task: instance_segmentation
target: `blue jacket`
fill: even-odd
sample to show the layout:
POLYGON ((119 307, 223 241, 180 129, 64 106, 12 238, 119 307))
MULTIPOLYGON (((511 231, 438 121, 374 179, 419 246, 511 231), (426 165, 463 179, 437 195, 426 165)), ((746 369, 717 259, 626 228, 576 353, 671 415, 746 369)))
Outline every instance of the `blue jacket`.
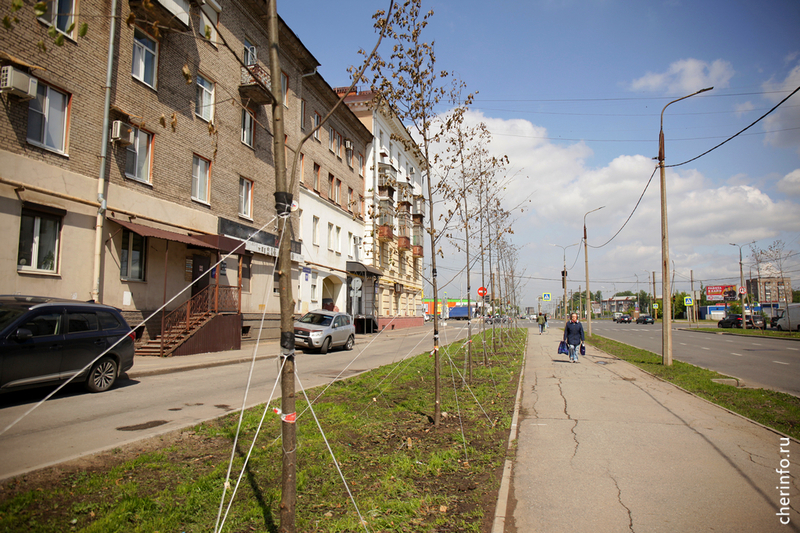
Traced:
POLYGON ((582 324, 579 322, 575 322, 569 321, 566 326, 564 332, 564 339, 570 345, 576 346, 580 344, 584 341, 584 330, 582 324))

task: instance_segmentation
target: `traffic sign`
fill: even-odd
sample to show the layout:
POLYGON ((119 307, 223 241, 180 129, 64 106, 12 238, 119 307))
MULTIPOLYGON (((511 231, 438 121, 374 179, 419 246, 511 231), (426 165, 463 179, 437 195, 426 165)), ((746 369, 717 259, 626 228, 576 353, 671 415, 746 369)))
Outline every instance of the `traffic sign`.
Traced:
POLYGON ((551 298, 551 293, 543 293, 542 297, 543 301, 551 301, 552 297, 551 298))
POLYGON ((684 305, 688 307, 694 305, 693 303, 693 299, 694 298, 686 296, 688 297, 684 297, 684 305))
POLYGON ((747 294, 747 290, 745 286, 740 286, 739 289, 739 294, 741 295, 745 295, 747 294))
POLYGON ((660 306, 656 303, 654 303, 653 306, 654 309, 658 309, 659 307, 660 306))
POLYGON ((482 297, 486 296, 487 293, 487 289, 485 287, 481 287, 477 290, 477 294, 482 297))

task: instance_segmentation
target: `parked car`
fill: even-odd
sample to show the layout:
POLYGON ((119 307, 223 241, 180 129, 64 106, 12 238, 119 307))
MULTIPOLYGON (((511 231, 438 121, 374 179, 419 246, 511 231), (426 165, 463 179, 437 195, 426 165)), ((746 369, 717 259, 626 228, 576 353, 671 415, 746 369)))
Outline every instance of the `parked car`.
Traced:
POLYGON ((0 392, 60 383, 75 376, 73 381, 80 382, 91 392, 102 392, 112 387, 120 375, 132 368, 134 361, 134 345, 135 335, 117 308, 89 302, 32 296, 6 295, 0 297, 0 392))
POLYGON ((777 329, 777 326, 780 315, 774 315, 776 316, 772 316, 770 320, 770 328, 775 329, 777 329))
POLYGON ((618 324, 619 323, 631 323, 632 321, 630 315, 624 314, 617 319, 618 324))
POLYGON ((346 350, 352 350, 355 342, 355 329, 352 318, 349 314, 324 310, 316 310, 308 313, 294 323, 295 343, 311 349, 318 349, 320 353, 325 354, 331 347, 342 347, 346 350))
POLYGON ((652 316, 648 315, 640 315, 636 320, 637 325, 638 324, 654 324, 654 319, 652 316))
MULTIPOLYGON (((718 322, 718 328, 742 328, 742 318, 741 314, 731 314, 718 322)), ((753 329, 757 328, 762 330, 764 327, 764 319, 759 315, 747 315, 747 327, 753 329)))
POLYGON ((788 304, 788 313, 784 310, 779 311, 779 318, 776 325, 777 329, 780 330, 790 331, 795 330, 800 331, 800 304, 788 304))

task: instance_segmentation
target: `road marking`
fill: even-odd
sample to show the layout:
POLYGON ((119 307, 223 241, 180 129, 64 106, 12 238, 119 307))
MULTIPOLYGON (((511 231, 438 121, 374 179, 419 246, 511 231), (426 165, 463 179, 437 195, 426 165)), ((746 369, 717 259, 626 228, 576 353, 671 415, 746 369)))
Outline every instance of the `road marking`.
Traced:
POLYGON ((800 351, 800 349, 796 348, 786 348, 789 350, 796 351, 800 351))
POLYGON ((688 345, 685 343, 679 343, 680 345, 684 346, 688 345))
POLYGON ((757 346, 762 346, 762 344, 758 343, 751 343, 752 345, 757 346))
POLYGON ((777 361, 773 361, 773 362, 778 364, 789 365, 789 363, 777 361))
POLYGON ((700 347, 705 350, 710 350, 710 348, 704 347, 700 347))
POLYGON ((738 356, 742 356, 742 354, 736 353, 732 353, 732 355, 738 356))

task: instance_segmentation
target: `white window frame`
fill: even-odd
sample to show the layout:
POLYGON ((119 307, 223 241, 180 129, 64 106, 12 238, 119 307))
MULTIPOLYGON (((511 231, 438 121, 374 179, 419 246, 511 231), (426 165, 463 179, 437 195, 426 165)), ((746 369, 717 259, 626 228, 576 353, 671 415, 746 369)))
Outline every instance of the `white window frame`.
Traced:
POLYGON ((306 101, 303 99, 301 99, 300 104, 300 127, 301 131, 305 131, 306 129, 305 125, 306 105, 306 101))
POLYGON ((363 177, 364 175, 364 158, 363 154, 359 153, 358 156, 358 162, 359 176, 363 177))
POLYGON ((312 221, 312 244, 315 246, 319 246, 319 224, 320 220, 318 216, 313 216, 312 221))
POLYGON ((352 232, 348 232, 348 257, 352 259, 353 255, 354 255, 353 250, 354 252, 354 237, 352 232))
POLYGON ((249 39, 245 36, 244 42, 244 46, 243 61, 246 66, 249 66, 257 64, 257 47, 251 43, 249 39))
POLYGON ((340 135, 337 131, 336 136, 336 156, 341 159, 342 138, 341 133, 340 135))
POLYGON ((318 279, 318 275, 316 272, 312 272, 311 277, 311 293, 310 297, 312 302, 318 301, 318 284, 317 286, 318 279))
POLYGON ((192 200, 208 205, 210 203, 209 199, 210 195, 210 161, 194 153, 192 168, 192 187, 191 196, 192 200))
POLYGON ((328 223, 327 244, 327 246, 330 251, 334 251, 334 243, 333 239, 334 235, 334 226, 332 223, 328 223))
POLYGON ((332 201, 338 205, 339 205, 340 201, 341 180, 335 178, 332 183, 332 201))
POLYGON ((313 136, 315 140, 320 141, 319 134, 319 129, 321 118, 320 114, 316 112, 314 112, 314 116, 313 125, 314 131, 313 136))
POLYGON ((19 235, 17 261, 17 271, 26 272, 57 273, 59 264, 60 234, 63 223, 63 217, 47 213, 40 212, 33 210, 23 210, 20 220, 20 231, 19 235), (48 250, 54 256, 50 260, 52 264, 51 268, 39 268, 39 258, 42 230, 42 219, 48 219, 57 223, 52 250, 48 250), (19 252, 23 242, 23 218, 33 218, 33 226, 31 230, 31 236, 24 236, 30 240, 30 250, 25 250, 30 252, 31 260, 31 264, 20 264, 19 252))
POLYGON ((337 226, 336 225, 335 232, 334 249, 337 254, 341 254, 341 227, 337 226))
POLYGON ((71 95, 53 88, 39 81, 37 88, 37 96, 28 103, 28 116, 27 141, 36 146, 62 154, 66 154, 66 150, 71 102, 71 95), (32 132, 33 122, 32 116, 41 116, 41 126, 38 132, 32 132), (31 137, 32 133, 37 137, 31 137), (58 100, 55 95, 59 95, 58 100), (58 138, 54 139, 55 134, 58 138))
POLYGON ((155 39, 138 28, 135 29, 132 57, 132 76, 138 80, 156 90, 157 85, 159 46, 159 42, 155 39), (147 79, 145 66, 147 65, 146 58, 151 55, 153 59, 152 72, 152 79, 147 79), (146 40, 152 42, 152 47, 144 41, 146 40), (137 50, 139 58, 137 58, 137 50))
POLYGON ((75 15, 75 0, 50 0, 46 2, 47 6, 47 11, 39 20, 47 25, 55 27, 57 31, 72 39, 74 34, 74 27, 71 31, 67 31, 73 23, 75 15), (66 11, 64 8, 66 4, 66 11))
POLYGON ((127 229, 123 229, 121 241, 120 258, 120 279, 127 281, 145 281, 147 241, 146 237, 139 235, 141 239, 141 249, 134 250, 134 240, 133 236, 138 234, 127 229), (140 260, 138 262, 138 275, 132 275, 134 265, 134 252, 138 252, 140 260), (126 236, 128 241, 127 250, 125 246, 126 236))
POLYGON ((201 5, 201 19, 203 24, 202 31, 202 36, 206 39, 206 27, 210 28, 208 40, 213 46, 216 46, 218 41, 217 28, 219 21, 219 12, 209 3, 207 2, 201 5))
POLYGON ((196 92, 195 113, 198 117, 207 122, 213 122, 214 114, 215 92, 215 83, 199 73, 196 77, 196 92))
POLYGON ((126 147, 126 161, 125 176, 131 179, 145 183, 151 183, 151 165, 152 143, 153 135, 146 131, 131 125, 134 135, 134 142, 126 147), (131 174, 128 170, 128 163, 133 157, 134 161, 134 169, 135 173, 131 174), (143 171, 143 175, 140 175, 140 171, 143 171), (144 156, 142 157, 142 151, 144 151, 144 156), (144 136, 144 142, 141 141, 144 136))
POLYGON ((253 181, 243 177, 240 177, 239 188, 239 215, 252 221, 253 181))
POLYGON ((253 113, 246 107, 242 109, 241 138, 241 142, 251 148, 254 146, 254 125, 255 123, 253 113))
POLYGON ((333 127, 331 125, 329 128, 329 151, 333 153, 335 153, 334 149, 335 137, 336 133, 333 127))
POLYGON ((288 108, 288 92, 289 88, 288 77, 284 72, 281 72, 281 87, 283 102, 284 107, 288 108))
POLYGON ((360 261, 360 253, 361 241, 361 237, 357 236, 354 236, 353 239, 353 259, 356 261, 360 261))

